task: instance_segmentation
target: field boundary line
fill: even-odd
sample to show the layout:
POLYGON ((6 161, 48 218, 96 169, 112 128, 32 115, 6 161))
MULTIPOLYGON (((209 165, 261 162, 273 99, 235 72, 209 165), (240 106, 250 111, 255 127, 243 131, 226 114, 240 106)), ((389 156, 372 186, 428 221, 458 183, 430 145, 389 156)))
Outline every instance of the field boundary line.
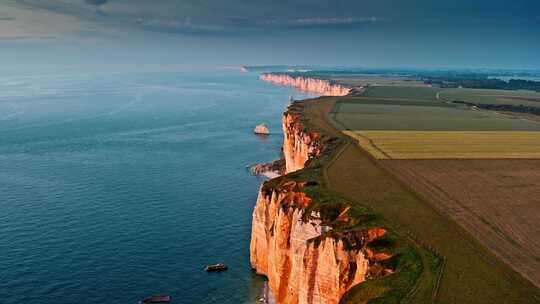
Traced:
MULTIPOLYGON (((373 139, 367 136, 362 134, 359 132, 354 132, 354 134, 362 138, 368 142, 372 147, 383 155, 388 159, 393 159, 392 157, 377 145, 373 139)), ((359 145, 361 146, 360 140, 357 139, 359 145)), ((365 149, 368 153, 367 149, 365 149)), ((376 159, 378 158, 374 156, 376 159)))
POLYGON ((444 272, 446 268, 447 259, 443 256, 442 255, 440 256, 442 259, 442 263, 440 271, 435 285, 433 291, 431 302, 434 304, 438 296, 441 283, 444 272))
POLYGON ((323 180, 326 186, 330 188, 331 183, 328 177, 327 168, 328 168, 333 165, 342 154, 351 144, 348 140, 346 143, 342 145, 338 152, 334 154, 334 155, 323 168, 322 172, 323 174, 323 180))
MULTIPOLYGON (((432 290, 431 303, 434 304, 437 299, 442 279, 442 277, 446 267, 446 258, 429 246, 418 239, 418 241, 409 231, 404 234, 400 232, 397 226, 388 223, 394 232, 395 233, 402 236, 415 246, 424 250, 429 254, 431 254, 442 259, 438 275, 432 290)), ((328 171, 339 159, 346 150, 347 149, 353 147, 357 147, 361 149, 369 159, 384 170, 388 172, 388 169, 375 158, 356 143, 359 140, 350 137, 340 132, 341 134, 346 136, 347 140, 333 157, 323 166, 322 170, 323 180, 326 186, 332 189, 331 181, 328 176, 328 171)), ((421 283, 421 278, 418 278, 407 294, 404 296, 405 303, 411 302, 418 291, 421 283)), ((427 265, 424 259, 421 259, 423 268, 422 272, 428 271, 429 265, 427 265)), ((356 201, 356 200, 347 196, 343 197, 352 202, 356 201)), ((333 121, 329 114, 327 120, 333 121)), ((341 192, 340 195, 344 196, 341 192)))

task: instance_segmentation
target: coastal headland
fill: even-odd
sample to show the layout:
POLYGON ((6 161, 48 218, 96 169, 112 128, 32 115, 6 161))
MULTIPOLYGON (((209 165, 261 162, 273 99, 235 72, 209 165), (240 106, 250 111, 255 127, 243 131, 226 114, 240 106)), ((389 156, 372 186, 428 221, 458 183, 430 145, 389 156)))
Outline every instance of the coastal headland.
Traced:
MULTIPOLYGON (((361 95, 329 96, 294 102, 283 115, 284 142, 283 147, 284 175, 265 182, 261 187, 253 215, 251 246, 251 265, 258 273, 266 276, 277 303, 539 303, 540 291, 533 283, 535 275, 524 273, 525 269, 534 270, 534 251, 521 257, 528 268, 518 267, 524 263, 511 263, 489 244, 490 233, 485 231, 480 237, 476 234, 456 216, 441 209, 453 206, 434 206, 437 200, 392 169, 391 160, 374 157, 356 139, 343 132, 357 130, 350 122, 358 122, 351 115, 355 113, 371 113, 369 108, 355 108, 353 112, 346 106, 368 104, 367 98, 381 93, 375 88, 369 88, 361 95)), ((420 96, 432 96, 435 104, 440 94, 423 91, 432 88, 418 87, 413 90, 405 89, 397 96, 388 93, 374 97, 377 104, 389 103, 392 97, 399 107, 408 101, 425 102, 420 96)), ((481 121, 479 129, 489 128, 491 121, 481 121)), ((490 218, 485 226, 497 224, 498 218, 490 218)), ((354 87, 345 86, 350 92, 354 87)), ((436 106, 445 107, 442 102, 436 106)))

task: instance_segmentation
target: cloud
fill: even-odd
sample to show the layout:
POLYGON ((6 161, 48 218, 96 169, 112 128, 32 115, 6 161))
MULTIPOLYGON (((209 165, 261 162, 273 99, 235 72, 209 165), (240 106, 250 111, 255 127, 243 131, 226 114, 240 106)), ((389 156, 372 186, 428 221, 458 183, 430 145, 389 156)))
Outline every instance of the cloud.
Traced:
POLYGON ((107 0, 85 0, 87 4, 98 6, 106 4, 109 1, 107 0))
POLYGON ((292 21, 291 24, 302 26, 314 26, 335 25, 350 24, 354 24, 380 21, 383 18, 371 17, 364 17, 360 18, 348 17, 337 17, 329 18, 315 17, 313 18, 300 18, 292 21))
POLYGON ((34 2, 18 0, 17 1, 7 0, 0 0, 0 38, 4 41, 48 40, 66 37, 79 37, 80 31, 85 30, 90 31, 90 30, 101 33, 106 31, 103 26, 99 23, 80 17, 80 15, 68 13, 62 8, 67 7, 59 1, 69 1, 67 0, 55 0, 56 2, 49 2, 44 0, 40 0, 39 6, 33 6, 34 2), (50 5, 57 4, 60 8, 50 5))
POLYGON ((352 28, 372 23, 381 22, 387 20, 386 18, 371 16, 369 17, 312 17, 288 19, 273 19, 265 21, 261 25, 263 26, 281 28, 295 28, 299 29, 304 28, 317 28, 321 29, 328 28, 352 28))
POLYGON ((189 34, 212 35, 221 35, 233 33, 237 33, 236 28, 231 28, 218 24, 198 23, 192 22, 191 17, 186 17, 182 20, 168 19, 143 18, 135 20, 135 24, 141 29, 147 31, 174 34, 189 34))
MULTIPOLYGON (((177 34, 230 35, 237 34, 241 36, 283 32, 290 30, 347 30, 364 29, 376 23, 404 26, 435 23, 440 26, 454 27, 456 23, 462 23, 488 16, 497 20, 508 20, 517 24, 527 20, 538 21, 531 13, 516 9, 522 13, 519 18, 515 17, 501 18, 500 10, 489 6, 490 12, 478 14, 475 10, 462 10, 470 5, 467 0, 455 0, 455 6, 465 13, 455 14, 454 3, 424 0, 399 1, 387 0, 343 0, 330 6, 331 0, 265 0, 261 1, 243 0, 110 0, 0 0, 0 23, 0 36, 10 36, 23 35, 25 31, 32 35, 38 31, 42 36, 51 33, 60 37, 78 33, 90 27, 90 32, 99 35, 101 31, 118 33, 125 31, 146 35, 145 31, 177 34), (15 34, 7 30, 6 25, 10 23, 8 19, 2 19, 2 16, 13 16, 19 25, 15 34), (11 6, 26 9, 13 14, 4 11, 5 3, 15 3, 11 6), (41 17, 46 13, 55 14, 49 18, 41 17), (393 8, 383 10, 384 6, 393 8)), ((505 0, 491 0, 501 3, 505 0)), ((533 6, 528 11, 535 12, 533 6)))
POLYGON ((14 36, 10 37, 0 37, 0 41, 31 41, 50 40, 54 40, 58 38, 59 37, 53 36, 38 36, 34 37, 28 36, 14 36))

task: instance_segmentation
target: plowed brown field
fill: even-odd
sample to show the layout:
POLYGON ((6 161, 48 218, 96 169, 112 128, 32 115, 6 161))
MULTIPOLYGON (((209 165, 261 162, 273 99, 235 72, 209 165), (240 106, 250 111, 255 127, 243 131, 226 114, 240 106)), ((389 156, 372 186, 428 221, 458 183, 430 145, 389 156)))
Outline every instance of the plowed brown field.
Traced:
POLYGON ((540 159, 535 160, 386 160, 382 161, 387 168, 416 190, 429 198, 440 212, 448 215, 459 223, 486 246, 491 249, 517 271, 540 288, 540 159))

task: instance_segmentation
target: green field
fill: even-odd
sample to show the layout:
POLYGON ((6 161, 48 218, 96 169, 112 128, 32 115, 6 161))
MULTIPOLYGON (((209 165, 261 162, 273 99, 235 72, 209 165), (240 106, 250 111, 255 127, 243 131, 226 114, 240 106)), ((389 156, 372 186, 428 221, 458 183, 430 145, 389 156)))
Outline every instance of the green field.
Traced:
POLYGON ((366 97, 385 98, 407 99, 411 99, 417 101, 437 101, 437 93, 441 91, 441 89, 434 88, 428 87, 397 86, 393 87, 381 86, 376 86, 372 87, 368 87, 362 95, 366 97))
POLYGON ((540 107, 540 93, 529 91, 520 91, 498 90, 474 89, 450 89, 440 91, 439 98, 444 101, 462 101, 479 104, 498 104, 521 105, 535 107, 540 107))
POLYGON ((369 97, 341 97, 332 112, 332 119, 344 129, 349 130, 403 130, 476 131, 519 130, 540 131, 540 123, 512 117, 489 111, 472 110, 466 107, 435 101, 418 101, 414 99, 380 99, 369 97))
POLYGON ((353 86, 398 86, 402 87, 404 86, 427 87, 422 81, 412 80, 397 77, 393 78, 385 76, 367 75, 362 76, 356 75, 355 76, 349 77, 337 76, 339 77, 331 77, 330 79, 344 85, 353 86))
POLYGON ((319 131, 327 138, 338 138, 338 141, 331 141, 336 145, 321 158, 308 163, 307 170, 315 170, 313 175, 322 175, 322 181, 324 186, 359 210, 369 209, 398 239, 407 249, 401 252, 405 261, 403 267, 393 275, 361 284, 350 290, 342 299, 342 303, 406 303, 540 303, 540 291, 501 261, 452 220, 436 211, 424 198, 399 181, 385 169, 383 165, 373 158, 340 131, 346 129, 341 121, 332 121, 344 103, 351 103, 349 98, 320 98, 315 100, 303 102, 298 111, 302 111, 306 127, 319 131), (440 277, 441 262, 439 254, 446 262, 440 277))

